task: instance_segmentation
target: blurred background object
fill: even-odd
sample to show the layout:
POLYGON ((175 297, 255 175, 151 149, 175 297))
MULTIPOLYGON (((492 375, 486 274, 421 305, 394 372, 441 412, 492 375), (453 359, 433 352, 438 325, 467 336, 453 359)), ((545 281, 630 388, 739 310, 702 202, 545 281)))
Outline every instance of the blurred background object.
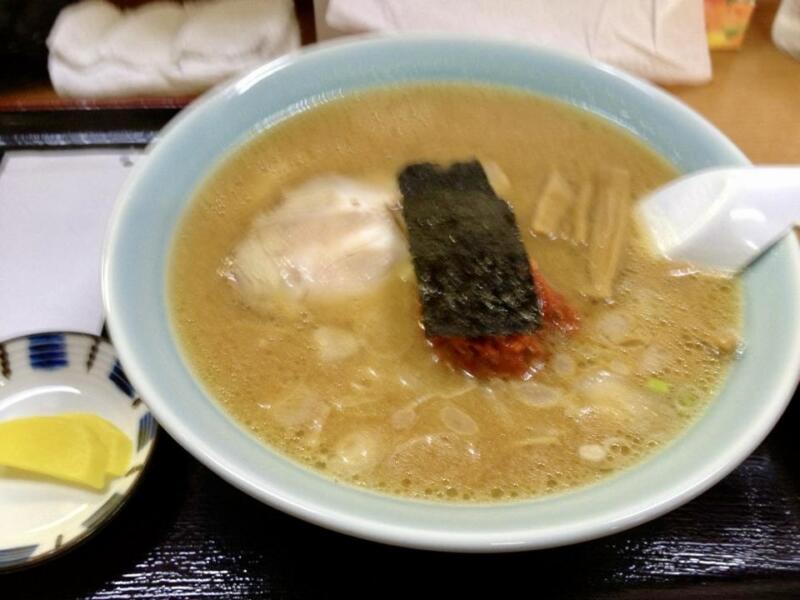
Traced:
POLYGON ((39 81, 47 72, 47 50, 45 42, 51 27, 61 9, 68 4, 71 0, 0 0, 0 86, 4 89, 30 82, 39 81))
POLYGON ((704 0, 707 37, 709 48, 716 50, 720 49, 729 50, 739 49, 743 42, 755 4, 755 0, 704 0))
MULTIPOLYGON (((74 98, 57 96, 48 76, 46 39, 60 10, 76 0, 0 0, 0 120, 5 125, 6 137, 14 135, 15 144, 19 143, 17 131, 29 131, 33 119, 37 129, 60 130, 66 127, 66 122, 57 114, 40 112, 67 109, 93 109, 94 115, 79 116, 76 111, 71 114, 70 128, 98 130, 109 127, 106 116, 113 121, 112 115, 99 112, 95 109, 137 109, 142 120, 141 127, 131 139, 146 139, 145 130, 149 131, 175 110, 190 101, 194 94, 143 95, 129 94, 113 97, 74 98), (40 111, 35 118, 31 111, 40 111)), ((701 110, 707 105, 734 106, 736 102, 726 99, 734 87, 731 80, 746 80, 752 73, 759 73, 761 86, 767 81, 775 84, 776 100, 766 94, 759 96, 759 102, 766 104, 780 104, 780 89, 792 87, 793 62, 782 52, 777 52, 769 33, 780 0, 759 0, 755 6, 741 53, 711 52, 715 81, 712 85, 670 88, 690 104, 698 102, 701 110)), ((294 0, 293 4, 303 45, 344 34, 332 28, 326 20, 328 0, 294 0)), ((691 2, 702 11, 703 0, 628 0, 624 6, 638 5, 637 11, 656 2, 667 11, 691 2)), ((129 9, 145 4, 149 0, 112 0, 116 8, 129 9)), ((781 115, 785 109, 761 111, 753 106, 748 115, 781 115)), ((40 144, 42 140, 31 140, 25 137, 27 147, 40 144)), ((476 0, 465 0, 458 6, 469 7, 476 0)), ((704 26, 697 38, 706 43, 704 26)), ((550 9, 557 4, 570 4, 572 0, 557 3, 549 1, 550 9)), ((733 111, 737 115, 734 121, 742 121, 741 111, 733 111)), ((59 137, 51 142, 60 144, 64 141, 59 137)), ((590 6, 598 0, 589 0, 584 6, 590 6)), ((741 0, 723 0, 727 5, 741 0)), ((349 0, 359 5, 363 0, 349 0)), ((780 27, 776 19, 775 30, 780 27)), ((5 142, 0 138, 0 148, 5 142)))
POLYGON ((772 38, 775 44, 784 51, 800 60, 800 0, 783 0, 779 8, 773 23, 772 32, 772 38))
POLYGON ((698 0, 560 0, 438 0, 316 0, 320 38, 345 33, 377 32, 381 33, 436 32, 485 36, 545 46, 600 60, 639 76, 661 83, 701 84, 711 79, 711 66, 706 39, 703 4, 698 0), (324 28, 319 22, 324 13, 324 28))
POLYGON ((194 2, 130 0, 76 2, 72 0, 0 0, 0 106, 15 109, 82 105, 177 106, 184 104, 195 93, 223 79, 305 43, 314 42, 311 0, 219 0, 194 2), (56 72, 52 84, 48 71, 48 38, 53 41, 52 30, 62 10, 67 18, 69 36, 64 37, 63 18, 57 43, 56 59, 50 61, 56 72), (172 30, 176 47, 170 49, 172 64, 164 59, 165 39, 172 30), (88 83, 88 63, 93 63, 94 79, 105 83, 99 84, 88 83), (183 36, 175 32, 179 16, 185 17, 183 36), (75 26, 76 15, 89 19, 85 26, 75 26), (110 29, 105 40, 99 41, 104 23, 110 29), (53 91, 54 85, 65 94, 60 101, 53 91), (143 68, 144 63, 154 60, 155 69, 143 68), (109 91, 115 80, 120 86, 119 91, 109 91), (100 13, 105 19, 93 20, 100 13))
POLYGON ((59 95, 91 98, 136 95, 176 95, 196 93, 297 48, 301 43, 292 0, 206 0, 202 2, 150 2, 134 8, 122 10, 105 0, 84 0, 62 9, 46 42, 50 50, 48 68, 51 82, 59 95))

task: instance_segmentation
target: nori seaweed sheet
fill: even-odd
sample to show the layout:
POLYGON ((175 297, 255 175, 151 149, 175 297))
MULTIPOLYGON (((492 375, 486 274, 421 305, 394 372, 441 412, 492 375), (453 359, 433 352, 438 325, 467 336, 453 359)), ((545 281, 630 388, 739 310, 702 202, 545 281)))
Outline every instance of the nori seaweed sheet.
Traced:
POLYGON ((452 164, 448 169, 429 163, 412 164, 404 168, 397 178, 403 197, 403 214, 408 231, 410 248, 418 284, 426 335, 475 338, 533 332, 539 324, 539 309, 528 258, 511 207, 495 194, 479 161, 452 164))

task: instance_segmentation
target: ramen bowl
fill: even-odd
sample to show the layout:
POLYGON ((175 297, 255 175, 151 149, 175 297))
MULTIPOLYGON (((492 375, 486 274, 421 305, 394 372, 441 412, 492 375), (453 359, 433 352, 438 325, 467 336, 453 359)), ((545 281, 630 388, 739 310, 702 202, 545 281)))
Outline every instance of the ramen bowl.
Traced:
POLYGON ((598 483, 554 495, 508 503, 462 504, 414 500, 384 495, 335 482, 296 463, 268 447, 237 424, 205 390, 186 363, 170 323, 166 290, 168 256, 176 227, 197 186, 225 155, 258 132, 323 100, 356 91, 408 83, 460 82, 509 87, 539 94, 585 109, 629 131, 685 173, 717 165, 748 165, 748 161, 728 139, 698 115, 658 89, 603 65, 532 47, 454 37, 399 37, 356 40, 321 46, 277 60, 203 96, 174 119, 140 160, 121 194, 109 231, 103 266, 103 291, 110 332, 128 375, 165 429, 194 456, 236 487, 271 506, 318 525, 363 538, 401 546, 450 551, 492 552, 551 547, 592 539, 638 525, 689 501, 728 474, 764 439, 790 401, 800 369, 800 327, 798 323, 800 255, 793 239, 784 239, 742 274, 744 310, 742 336, 747 351, 733 364, 721 389, 700 418, 673 442, 636 465, 598 483))

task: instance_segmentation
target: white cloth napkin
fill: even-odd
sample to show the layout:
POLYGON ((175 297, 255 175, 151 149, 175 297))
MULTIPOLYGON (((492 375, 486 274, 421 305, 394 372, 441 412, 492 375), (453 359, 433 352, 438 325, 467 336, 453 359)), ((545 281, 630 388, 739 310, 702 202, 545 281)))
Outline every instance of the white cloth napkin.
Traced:
POLYGON ((75 331, 99 335, 103 321, 100 279, 101 256, 107 223, 118 193, 139 153, 135 151, 76 150, 60 152, 7 152, 0 164, 0 341, 27 334, 51 331, 75 331))
POLYGON ((227 79, 298 47, 301 42, 292 0, 209 0, 191 3, 157 1, 146 3, 134 9, 124 11, 104 0, 86 0, 66 7, 59 15, 48 38, 49 56, 48 67, 52 85, 61 96, 98 97, 157 94, 168 95, 194 93, 227 79))
POLYGON ((359 0, 329 0, 326 11, 323 6, 326 0, 317 0, 317 15, 324 11, 326 24, 316 29, 329 36, 338 33, 379 32, 389 33, 410 32, 445 32, 486 36, 547 46, 590 57, 612 64, 639 76, 663 83, 700 84, 711 79, 711 67, 705 32, 703 0, 359 0))

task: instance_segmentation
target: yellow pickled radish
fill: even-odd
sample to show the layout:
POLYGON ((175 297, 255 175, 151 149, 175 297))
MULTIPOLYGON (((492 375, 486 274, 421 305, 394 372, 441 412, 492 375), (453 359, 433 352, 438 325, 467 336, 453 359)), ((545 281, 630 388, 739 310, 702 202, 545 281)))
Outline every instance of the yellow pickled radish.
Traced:
POLYGON ((107 473, 115 477, 123 476, 128 469, 132 453, 132 444, 130 439, 118 428, 108 421, 94 414, 88 413, 67 413, 59 415, 60 418, 68 419, 86 426, 95 434, 106 447, 109 455, 107 466, 107 473))
POLYGON ((99 437, 87 426, 79 422, 59 417, 47 416, 23 418, 0 422, 0 465, 49 476, 66 481, 85 485, 97 489, 102 489, 105 485, 109 452, 99 437))

